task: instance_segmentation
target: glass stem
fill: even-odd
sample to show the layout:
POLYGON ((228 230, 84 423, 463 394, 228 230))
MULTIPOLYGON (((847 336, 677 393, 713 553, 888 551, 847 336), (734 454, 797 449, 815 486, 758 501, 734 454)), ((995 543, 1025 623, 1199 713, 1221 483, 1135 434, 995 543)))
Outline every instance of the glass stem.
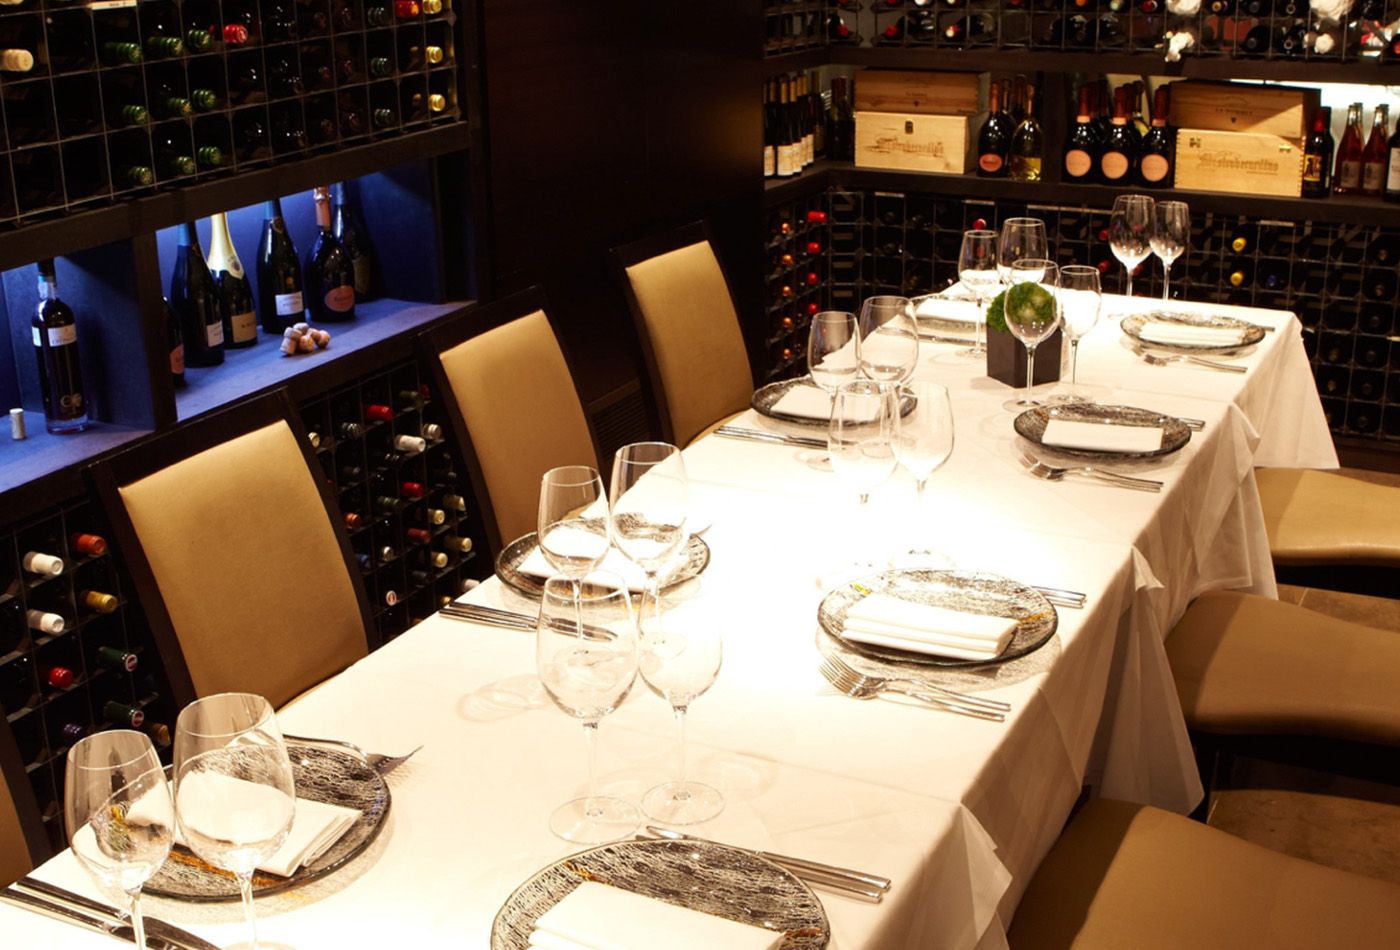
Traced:
POLYGON ((240 890, 244 912, 250 935, 249 950, 258 950, 259 945, 252 889, 252 873, 236 875, 240 890))
POLYGON ((1126 296, 1133 297, 1133 268, 1125 265, 1126 285, 1126 296))
MULTIPOLYGON (((678 745, 677 782, 683 785, 686 780, 686 714, 688 707, 683 705, 673 707, 678 729, 678 745)), ((689 793, 681 789, 674 797, 679 800, 689 799, 689 793)))
POLYGON ((132 926, 135 946, 145 948, 146 944, 144 921, 140 906, 141 889, 137 889, 129 893, 130 899, 130 908, 129 913, 132 926))
POLYGON ((596 795, 596 781, 597 735, 598 724, 597 720, 583 722, 583 726, 587 743, 588 775, 586 790, 585 812, 592 818, 602 813, 595 803, 596 795))
POLYGON ((1169 278, 1171 262, 1164 259, 1163 264, 1163 290, 1162 299, 1165 301, 1169 299, 1169 278))
POLYGON ((1071 389, 1077 388, 1077 358, 1078 338, 1070 340, 1071 352, 1071 389))
POLYGON ((1034 384, 1035 346, 1027 344, 1027 375, 1026 386, 1024 396, 1024 401, 1028 403, 1032 401, 1031 391, 1034 384))
POLYGON ((974 347, 974 351, 981 352, 985 350, 986 346, 986 328, 983 298, 979 290, 976 296, 976 302, 980 317, 974 323, 974 332, 975 338, 974 347))

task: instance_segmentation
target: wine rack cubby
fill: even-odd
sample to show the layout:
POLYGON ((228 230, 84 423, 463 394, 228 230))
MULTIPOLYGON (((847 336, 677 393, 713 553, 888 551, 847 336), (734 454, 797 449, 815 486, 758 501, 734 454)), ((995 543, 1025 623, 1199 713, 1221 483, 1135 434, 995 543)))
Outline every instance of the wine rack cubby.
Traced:
POLYGON ((0 11, 0 48, 33 56, 32 69, 0 72, 4 133, 0 159, 0 222, 18 223, 240 173, 317 152, 325 152, 462 120, 463 110, 458 91, 458 20, 449 0, 131 0, 84 5, 57 0, 25 0, 0 11))
MULTIPOLYGON (((1237 214, 1194 212, 1191 250, 1173 266, 1172 296, 1217 303, 1287 310, 1298 314, 1329 426, 1335 435, 1400 442, 1400 320, 1397 316, 1397 265, 1400 261, 1400 227, 1263 219, 1237 214)), ((833 189, 769 209, 769 264, 765 311, 769 379, 805 373, 806 326, 814 307, 856 311, 862 298, 877 294, 919 295, 942 289, 957 280, 957 257, 964 229, 996 226, 1007 217, 1026 215, 1046 220, 1052 250, 1060 264, 1080 263, 1100 267, 1105 292, 1122 293, 1123 269, 1108 249, 1108 208, 1024 203, 999 199, 964 199, 932 194, 833 189)), ((1151 258, 1138 270, 1134 289, 1145 298, 1161 295, 1161 269, 1151 258)))

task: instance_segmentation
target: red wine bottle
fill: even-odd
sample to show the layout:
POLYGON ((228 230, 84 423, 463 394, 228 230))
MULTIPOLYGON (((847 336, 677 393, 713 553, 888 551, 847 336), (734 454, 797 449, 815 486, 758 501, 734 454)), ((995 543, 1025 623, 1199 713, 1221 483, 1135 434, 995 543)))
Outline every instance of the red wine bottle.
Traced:
POLYGON ((1063 176, 1066 181, 1084 183, 1094 181, 1098 162, 1099 140, 1093 126, 1091 108, 1092 88, 1088 83, 1081 85, 1079 92, 1079 102, 1075 125, 1068 137, 1063 163, 1063 176))
POLYGON ((978 176, 983 177, 1005 177, 1008 173, 1007 161, 1011 146, 1013 127, 1011 118, 1002 108, 1002 84, 994 81, 990 87, 988 116, 978 135, 978 176))
POLYGON ((1331 107, 1320 107, 1315 114, 1311 131, 1304 145, 1304 167, 1302 181, 1302 198, 1326 198, 1331 193, 1332 177, 1332 160, 1335 144, 1330 132, 1331 116, 1331 107))
POLYGON ((323 186, 314 189, 316 212, 319 233, 306 259, 304 281, 307 306, 313 322, 343 322, 354 318, 355 295, 353 266, 350 257, 332 232, 329 189, 323 186))
POLYGON ((1169 87, 1163 83, 1155 92, 1150 128, 1143 140, 1139 169, 1143 184, 1147 187, 1167 188, 1172 186, 1174 178, 1175 137, 1168 125, 1169 87))
POLYGON ((1387 172, 1383 196, 1387 201, 1400 202, 1400 117, 1397 117, 1396 129, 1387 142, 1387 172))
POLYGON ((1128 115, 1128 86, 1123 86, 1115 90, 1113 119, 1101 154, 1099 166, 1101 177, 1107 184, 1129 184, 1136 180, 1136 173, 1141 144, 1135 128, 1130 125, 1128 115))
POLYGON ((181 227, 169 298, 180 318, 185 347, 186 366, 205 367, 221 364, 224 359, 223 321, 218 292, 204 258, 193 222, 186 222, 181 227))
POLYGON ((1388 104, 1379 104, 1375 109, 1372 131, 1363 151, 1362 160, 1362 194, 1373 196, 1380 196, 1384 190, 1387 174, 1389 153, 1388 142, 1388 104))
POLYGON ((208 262, 218 293, 226 347, 240 348, 254 345, 257 341, 258 323, 250 284, 232 242, 225 213, 211 215, 211 247, 208 262))
POLYGON ((89 419, 83 389, 78 351, 76 322, 73 312, 58 296, 54 263, 51 259, 37 262, 39 301, 31 321, 33 343, 38 364, 47 431, 58 434, 79 432, 88 425, 89 419))
POLYGON ((335 204, 332 232, 349 257, 352 267, 356 301, 371 300, 373 287, 374 259, 370 249, 367 231, 356 210, 346 199, 346 190, 343 184, 333 186, 333 197, 335 204))
POLYGON ((278 198, 266 202, 264 208, 265 218, 257 262, 259 308, 263 330, 280 336, 289 327, 303 320, 305 311, 301 269, 296 250, 285 225, 278 198))
POLYGON ((1337 150, 1333 179, 1333 191, 1338 194, 1348 194, 1360 192, 1362 182, 1363 148, 1361 125, 1360 126, 1362 103, 1353 103, 1348 107, 1347 126, 1337 150))

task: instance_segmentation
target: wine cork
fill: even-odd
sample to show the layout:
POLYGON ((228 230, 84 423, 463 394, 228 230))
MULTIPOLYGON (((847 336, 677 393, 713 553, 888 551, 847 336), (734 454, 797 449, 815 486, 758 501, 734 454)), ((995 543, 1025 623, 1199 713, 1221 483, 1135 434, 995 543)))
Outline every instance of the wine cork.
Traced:
POLYGON ((296 343, 297 349, 301 352, 312 352, 315 348, 314 341, 308 336, 303 336, 298 338, 296 343))
POLYGON ((302 334, 293 327, 289 327, 284 330, 283 338, 286 339, 294 340, 298 339, 302 334))
POLYGON ((300 335, 306 333, 311 329, 308 323, 304 322, 298 322, 291 327, 300 335))
POLYGON ((311 337, 317 347, 323 349, 327 347, 331 339, 331 335, 329 331, 321 330, 313 328, 310 332, 311 337))
POLYGON ((288 337, 281 340, 280 349, 283 355, 292 355, 296 353, 298 349, 297 337, 288 337))
POLYGON ((27 434, 24 415, 24 410, 21 408, 14 408, 9 411, 10 420, 11 438, 16 441, 27 439, 27 434))

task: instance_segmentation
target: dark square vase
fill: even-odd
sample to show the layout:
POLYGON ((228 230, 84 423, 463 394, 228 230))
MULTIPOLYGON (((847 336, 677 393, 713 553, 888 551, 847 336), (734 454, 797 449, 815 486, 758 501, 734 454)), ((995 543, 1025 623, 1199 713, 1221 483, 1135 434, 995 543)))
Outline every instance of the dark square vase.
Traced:
MULTIPOLYGON (((1023 388, 1026 384, 1026 350, 1022 342, 1009 332, 988 330, 987 337, 987 375, 1014 388, 1023 388)), ((1057 328, 1052 335, 1038 345, 1035 352, 1035 385, 1058 381, 1060 377, 1062 334, 1057 328)))

